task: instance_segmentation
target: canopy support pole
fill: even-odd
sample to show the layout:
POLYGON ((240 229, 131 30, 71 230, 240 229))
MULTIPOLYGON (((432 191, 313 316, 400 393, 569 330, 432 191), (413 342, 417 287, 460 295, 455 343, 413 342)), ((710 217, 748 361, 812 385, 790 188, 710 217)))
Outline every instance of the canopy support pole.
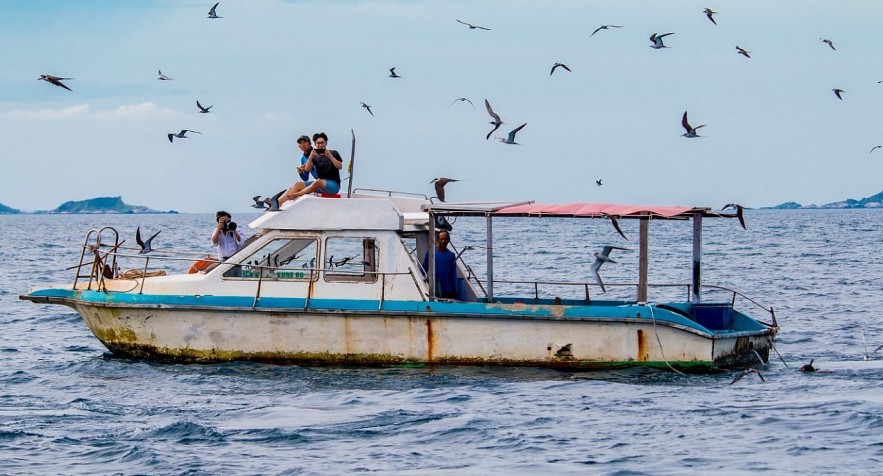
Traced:
POLYGON ((702 214, 694 212, 693 217, 692 257, 692 290, 691 303, 701 303, 701 265, 702 243, 702 214))
POLYGON ((435 254, 436 246, 436 240, 435 215, 430 212, 429 215, 429 231, 427 239, 428 243, 428 258, 427 265, 428 269, 424 270, 428 279, 429 300, 431 301, 436 298, 436 284, 435 286, 436 278, 435 272, 436 266, 436 258, 435 254))
POLYGON ((489 303, 493 301, 494 297, 493 290, 493 282, 494 278, 493 267, 493 234, 492 217, 489 213, 486 217, 486 249, 487 271, 487 299, 489 303))
POLYGON ((648 279, 649 255, 648 251, 649 233, 649 217, 644 216, 639 219, 639 268, 638 285, 637 300, 638 304, 646 304, 648 299, 648 279))

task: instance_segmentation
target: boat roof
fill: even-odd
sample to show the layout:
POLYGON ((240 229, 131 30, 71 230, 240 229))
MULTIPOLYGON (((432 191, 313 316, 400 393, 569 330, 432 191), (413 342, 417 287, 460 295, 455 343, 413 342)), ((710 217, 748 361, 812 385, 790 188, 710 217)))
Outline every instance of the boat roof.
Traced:
POLYGON ((286 230, 386 230, 411 231, 427 229, 430 214, 450 216, 497 217, 629 218, 646 218, 684 220, 696 216, 734 218, 740 214, 712 210, 708 207, 664 206, 654 206, 577 202, 562 204, 536 204, 531 201, 466 201, 433 203, 425 198, 367 194, 342 199, 322 198, 311 195, 306 195, 283 204, 280 211, 264 213, 248 225, 252 228, 264 228, 286 230))
POLYGON ((433 203, 424 206, 424 210, 433 214, 455 216, 480 216, 525 217, 616 218, 641 218, 645 217, 680 220, 692 218, 696 213, 706 217, 735 218, 737 214, 713 210, 709 207, 665 206, 630 205, 624 204, 574 202, 563 204, 538 204, 523 201, 521 202, 467 202, 433 203))

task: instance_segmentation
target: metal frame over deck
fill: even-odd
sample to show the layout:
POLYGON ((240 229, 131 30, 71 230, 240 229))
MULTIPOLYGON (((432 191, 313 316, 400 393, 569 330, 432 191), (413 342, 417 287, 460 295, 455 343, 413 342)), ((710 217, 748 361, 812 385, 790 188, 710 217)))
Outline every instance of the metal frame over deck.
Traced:
MULTIPOLYGON (((435 217, 484 217, 486 221, 487 279, 487 300, 493 302, 493 217, 567 218, 596 218, 608 219, 622 236, 617 220, 624 219, 639 219, 639 272, 636 302, 646 304, 648 295, 649 241, 649 224, 651 219, 674 220, 693 220, 693 246, 692 291, 691 300, 695 303, 701 302, 702 221, 703 217, 726 218, 741 218, 739 213, 728 213, 721 211, 715 211, 708 207, 659 206, 644 206, 601 203, 572 203, 557 205, 534 204, 531 200, 518 202, 467 202, 433 203, 425 205, 421 208, 429 214, 429 231, 430 241, 435 235, 435 217)), ((434 296, 434 273, 430 272, 430 293, 434 296)), ((434 270, 434 253, 429 253, 430 261, 430 270, 434 270)), ((429 244, 431 250, 434 246, 434 242, 429 244)))

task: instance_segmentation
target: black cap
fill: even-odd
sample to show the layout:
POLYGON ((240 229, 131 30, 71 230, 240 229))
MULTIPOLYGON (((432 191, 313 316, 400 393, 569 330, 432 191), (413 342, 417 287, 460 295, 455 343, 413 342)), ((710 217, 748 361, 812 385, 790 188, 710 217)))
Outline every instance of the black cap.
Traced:
POLYGON ((304 141, 311 142, 311 141, 310 137, 306 135, 302 135, 297 139, 297 143, 300 143, 304 141))

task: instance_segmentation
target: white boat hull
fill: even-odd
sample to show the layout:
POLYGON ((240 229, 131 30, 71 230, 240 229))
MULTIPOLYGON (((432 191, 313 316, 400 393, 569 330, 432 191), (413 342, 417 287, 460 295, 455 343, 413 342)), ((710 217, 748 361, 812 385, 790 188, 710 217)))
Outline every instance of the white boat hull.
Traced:
POLYGON ((253 360, 286 363, 375 365, 415 363, 434 364, 495 364, 588 369, 636 366, 674 366, 681 369, 705 369, 757 364, 768 360, 771 342, 769 333, 726 337, 710 337, 688 329, 649 320, 544 318, 526 317, 467 317, 451 315, 384 315, 368 312, 297 311, 136 308, 67 302, 81 314, 91 331, 114 353, 132 357, 188 362, 207 362, 253 360))

